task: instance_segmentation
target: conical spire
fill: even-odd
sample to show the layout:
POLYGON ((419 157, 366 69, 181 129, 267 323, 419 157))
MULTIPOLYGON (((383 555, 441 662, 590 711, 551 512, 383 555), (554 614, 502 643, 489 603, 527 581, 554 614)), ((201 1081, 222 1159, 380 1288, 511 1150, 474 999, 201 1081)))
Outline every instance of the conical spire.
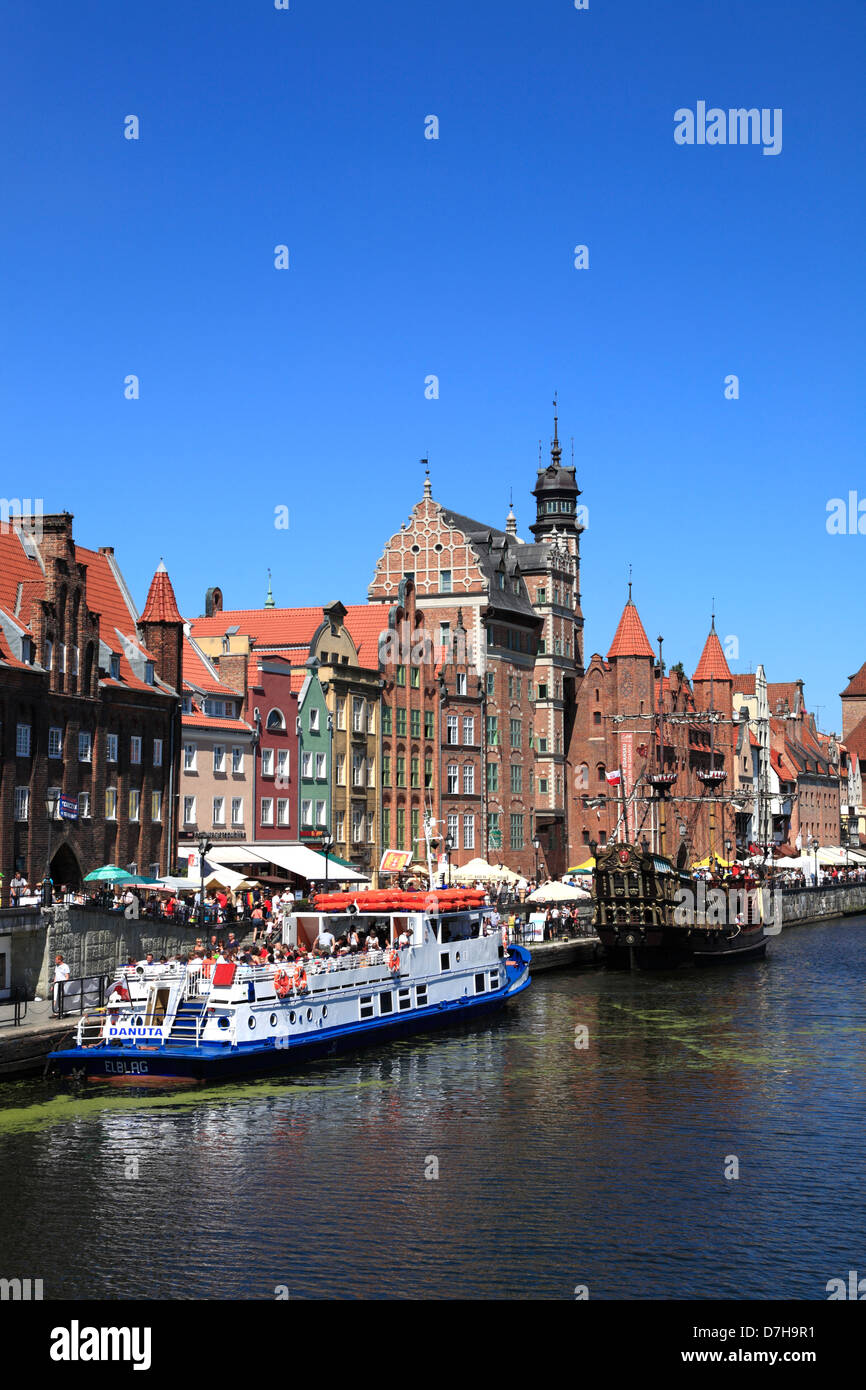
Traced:
POLYGON ((631 582, 629 582, 629 596, 621 617, 608 654, 608 660, 623 657, 649 657, 654 660, 655 656, 646 634, 636 607, 631 598, 631 582))
POLYGON ((551 457, 553 464, 558 468, 561 464, 561 454, 562 452, 558 437, 558 416, 557 393, 555 393, 553 402, 554 410, 554 435, 551 447, 551 457))
POLYGON ((715 630, 713 613, 711 624, 711 628, 706 640, 698 665, 694 673, 693 681, 707 681, 713 680, 732 681, 733 677, 728 666, 721 643, 715 630))
POLYGON ((162 557, 153 577, 139 622, 143 623, 150 622, 182 623, 183 620, 179 612, 173 588, 162 557))
POLYGON ((275 608, 275 601, 272 593, 271 576, 271 570, 268 568, 268 589, 266 599, 264 605, 265 608, 275 608))

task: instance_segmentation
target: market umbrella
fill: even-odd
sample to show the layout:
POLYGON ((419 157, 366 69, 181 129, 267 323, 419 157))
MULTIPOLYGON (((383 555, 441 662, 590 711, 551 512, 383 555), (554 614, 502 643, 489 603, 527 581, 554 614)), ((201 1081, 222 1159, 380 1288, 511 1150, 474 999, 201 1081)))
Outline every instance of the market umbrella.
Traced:
POLYGON ((105 865, 87 874, 83 880, 87 882, 130 883, 136 881, 135 876, 116 865, 105 865))
POLYGON ((546 902, 585 901, 590 899, 592 895, 587 889, 557 881, 553 881, 539 887, 528 896, 527 902, 546 902))

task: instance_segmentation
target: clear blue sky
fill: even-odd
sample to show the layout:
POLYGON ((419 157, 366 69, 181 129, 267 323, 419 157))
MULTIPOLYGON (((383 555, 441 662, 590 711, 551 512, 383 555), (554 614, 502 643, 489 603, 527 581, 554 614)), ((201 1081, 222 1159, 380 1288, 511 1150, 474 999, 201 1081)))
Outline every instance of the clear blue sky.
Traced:
POLYGON ((430 454, 434 496, 462 512, 502 525, 512 485, 521 534, 527 535, 540 437, 548 448, 555 389, 567 462, 571 438, 589 520, 581 555, 588 652, 607 649, 634 569, 635 597, 651 638, 664 633, 668 658, 695 667, 715 597, 718 631, 738 637, 741 670, 763 661, 771 679, 802 678, 826 728, 840 725, 837 693, 866 656, 862 598, 866 536, 826 534, 827 500, 866 488, 864 457, 863 95, 866 7, 855 0, 681 0, 677 3, 595 0, 580 13, 570 0, 293 0, 285 13, 268 0, 150 0, 138 5, 53 0, 6 13, 2 62, 2 356, 0 362, 4 492, 73 511, 81 543, 113 544, 139 605, 163 555, 185 614, 199 614, 207 586, 221 584, 227 607, 260 604, 270 566, 279 605, 364 601, 379 552, 422 493, 421 455, 430 454), (674 144, 674 111, 697 104, 783 109, 783 151, 674 144), (590 270, 574 270, 572 247, 589 245, 590 270), (289 245, 290 270, 274 270, 274 246, 289 245), (724 377, 739 375, 740 400, 724 400, 724 377), (126 115, 140 117, 140 140, 122 138, 126 115), (127 374, 140 376, 140 400, 123 399, 127 374), (440 140, 424 139, 426 115, 439 116, 440 140), (424 399, 426 375, 439 375, 440 399, 424 399), (289 507, 289 531, 274 528, 275 507, 289 507))

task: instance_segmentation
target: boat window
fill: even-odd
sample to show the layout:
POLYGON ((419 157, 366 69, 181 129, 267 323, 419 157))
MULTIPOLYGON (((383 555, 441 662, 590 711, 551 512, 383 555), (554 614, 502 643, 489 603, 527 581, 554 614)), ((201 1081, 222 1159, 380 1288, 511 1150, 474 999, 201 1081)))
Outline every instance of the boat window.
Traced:
POLYGON ((403 1011, 411 1008, 411 993, 409 988, 403 988, 398 991, 398 1010, 403 1011))
POLYGON ((372 996, 362 996, 359 1001, 359 1015, 361 1019, 365 1019, 372 1018, 374 1012, 372 996))
POLYGON ((379 1009, 380 1015, 389 1014, 393 1012, 393 998, 390 990, 379 994, 379 1009))
POLYGON ((492 971, 490 974, 490 987, 492 991, 499 987, 500 980, 499 971, 492 971))
POLYGON ((248 1028, 253 1031, 256 1027, 256 1020, 254 1016, 250 1015, 248 1019, 248 1028))
POLYGON ((475 974, 475 993, 483 993, 485 989, 485 977, 484 973, 475 974))
POLYGON ((416 987, 416 1006, 426 1006, 428 1001, 427 984, 416 987))
POLYGON ((440 968, 444 971, 450 969, 450 952, 440 952, 440 968))
POLYGON ((289 1023, 294 1024, 296 1020, 296 1015, 294 1011, 289 1012, 289 1023))
POLYGON ((271 1027, 276 1027, 278 1021, 276 1013, 271 1013, 269 1021, 271 1027))

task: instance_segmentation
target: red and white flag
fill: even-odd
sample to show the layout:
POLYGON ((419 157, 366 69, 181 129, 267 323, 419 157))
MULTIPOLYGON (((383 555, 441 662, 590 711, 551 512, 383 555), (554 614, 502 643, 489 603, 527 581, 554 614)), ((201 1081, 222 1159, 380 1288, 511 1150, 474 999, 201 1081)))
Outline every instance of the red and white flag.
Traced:
POLYGON ((618 769, 614 771, 606 773, 606 780, 610 785, 615 786, 620 784, 622 775, 620 770, 618 769))

